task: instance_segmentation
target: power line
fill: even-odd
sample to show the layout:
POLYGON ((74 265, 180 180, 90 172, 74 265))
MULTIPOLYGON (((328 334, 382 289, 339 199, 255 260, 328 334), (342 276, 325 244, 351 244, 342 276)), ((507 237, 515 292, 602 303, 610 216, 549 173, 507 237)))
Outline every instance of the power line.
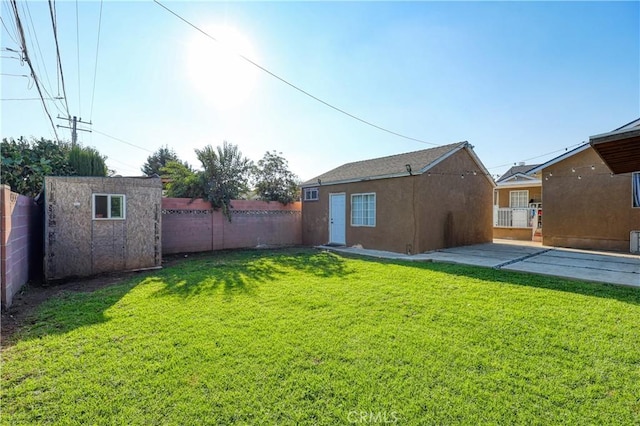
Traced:
POLYGON ((27 63, 29 67, 37 89, 40 97, 42 100, 42 105, 45 112, 50 122, 53 129, 56 140, 59 142, 57 131, 50 114, 47 108, 42 92, 39 81, 35 72, 33 65, 29 56, 23 28, 21 22, 18 10, 17 4, 17 0, 11 0, 11 5, 12 5, 20 40, 24 58, 27 63))
POLYGON ((117 141, 131 146, 147 152, 149 153, 153 153, 154 152, 145 148, 132 143, 110 135, 100 131, 93 129, 93 132, 104 136, 117 141))
POLYGON ((81 110, 81 89, 80 66, 80 49, 79 26, 78 0, 76 0, 76 25, 77 57, 77 63, 78 95, 78 109, 80 116, 82 115, 81 110))
MULTIPOLYGON (((439 146, 439 144, 430 142, 404 135, 375 124, 350 113, 321 99, 281 77, 262 66, 240 53, 235 52, 236 55, 262 71, 270 75, 285 84, 305 95, 328 107, 362 123, 393 135, 409 140, 430 145, 439 146)), ((154 0, 154 2, 179 19, 213 41, 219 42, 218 40, 203 30, 164 5, 159 0, 154 0)))
POLYGON ((49 7, 51 20, 56 48, 56 53, 58 69, 62 86, 63 91, 63 95, 65 102, 65 106, 68 118, 70 114, 69 110, 63 71, 61 61, 60 51, 59 46, 57 34, 57 27, 55 15, 54 6, 53 0, 48 0, 49 7))
POLYGON ((96 50, 94 72, 94 76, 92 94, 91 98, 90 117, 90 121, 92 121, 92 117, 94 104, 97 75, 98 57, 100 41, 101 25, 103 4, 103 0, 100 0, 100 9, 99 16, 97 37, 96 50))
POLYGON ((5 24, 4 20, 0 15, 0 21, 5 30, 11 39, 17 46, 18 44, 18 43, 13 34, 11 34, 11 33, 5 24))
POLYGON ((16 74, 4 73, 0 73, 1 76, 18 77, 22 77, 29 78, 31 77, 25 74, 16 74))
MULTIPOLYGON (((35 41, 35 45, 40 56, 39 57, 34 55, 36 60, 36 66, 40 67, 39 66, 38 62, 41 62, 44 70, 45 77, 49 86, 52 87, 49 77, 48 72, 42 51, 38 39, 35 25, 34 25, 28 2, 24 2, 23 10, 26 10, 31 26, 31 30, 27 25, 27 29, 32 36, 35 41), (37 60, 40 59, 40 61, 37 60)), ((37 72, 40 72, 39 68, 37 72)), ((32 44, 33 47, 33 41, 32 44)))
MULTIPOLYGON (((524 161, 524 162, 544 157, 561 152, 565 152, 569 150, 570 149, 577 147, 587 142, 581 142, 576 144, 575 144, 553 151, 533 157, 527 159, 521 160, 519 161, 524 161)), ((497 168, 515 165, 515 163, 508 163, 500 165, 486 168, 489 170, 497 168)))
MULTIPOLYGON (((2 98, 0 101, 39 101, 42 99, 40 98, 2 98)), ((59 99, 61 98, 44 98, 44 100, 54 100, 59 99)))

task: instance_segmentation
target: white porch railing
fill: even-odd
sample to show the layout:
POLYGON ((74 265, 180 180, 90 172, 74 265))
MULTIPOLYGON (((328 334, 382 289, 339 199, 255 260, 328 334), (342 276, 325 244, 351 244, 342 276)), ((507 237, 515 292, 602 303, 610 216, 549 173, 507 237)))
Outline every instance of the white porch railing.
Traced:
POLYGON ((499 208, 494 205, 494 227, 532 228, 537 225, 537 208, 499 208))

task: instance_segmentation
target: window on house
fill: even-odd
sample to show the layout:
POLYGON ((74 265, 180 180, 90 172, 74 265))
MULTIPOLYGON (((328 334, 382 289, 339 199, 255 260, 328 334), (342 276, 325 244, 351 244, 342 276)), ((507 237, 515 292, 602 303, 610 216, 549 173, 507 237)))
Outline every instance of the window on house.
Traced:
POLYGON ((376 193, 369 193, 367 194, 355 194, 351 195, 351 226, 366 226, 375 227, 376 223, 376 193))
POLYGON ((528 207, 529 201, 529 190, 519 190, 517 191, 510 191, 510 208, 524 208, 528 207))
POLYGON ((306 201, 311 201, 318 200, 319 198, 319 193, 318 188, 305 188, 304 191, 304 195, 303 200, 306 201))
POLYGON ((125 195, 117 194, 93 194, 93 219, 125 219, 126 208, 125 203, 125 195))
POLYGON ((636 208, 640 208, 640 172, 634 172, 632 175, 632 193, 633 207, 636 208))

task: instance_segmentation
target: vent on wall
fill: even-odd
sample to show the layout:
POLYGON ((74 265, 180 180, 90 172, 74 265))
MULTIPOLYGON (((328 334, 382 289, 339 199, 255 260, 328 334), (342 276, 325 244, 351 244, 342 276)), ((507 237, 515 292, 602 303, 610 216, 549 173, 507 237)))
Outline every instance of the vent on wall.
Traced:
POLYGON ((640 253, 640 231, 631 231, 630 236, 630 252, 633 253, 640 253))

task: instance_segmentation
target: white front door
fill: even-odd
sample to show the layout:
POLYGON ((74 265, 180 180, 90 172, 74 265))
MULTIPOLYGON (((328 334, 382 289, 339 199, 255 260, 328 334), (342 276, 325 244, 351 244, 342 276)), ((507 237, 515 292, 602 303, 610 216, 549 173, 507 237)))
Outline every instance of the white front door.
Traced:
POLYGON ((343 245, 346 244, 346 210, 345 201, 346 197, 344 193, 337 194, 330 194, 329 217, 329 244, 339 244, 343 245))

